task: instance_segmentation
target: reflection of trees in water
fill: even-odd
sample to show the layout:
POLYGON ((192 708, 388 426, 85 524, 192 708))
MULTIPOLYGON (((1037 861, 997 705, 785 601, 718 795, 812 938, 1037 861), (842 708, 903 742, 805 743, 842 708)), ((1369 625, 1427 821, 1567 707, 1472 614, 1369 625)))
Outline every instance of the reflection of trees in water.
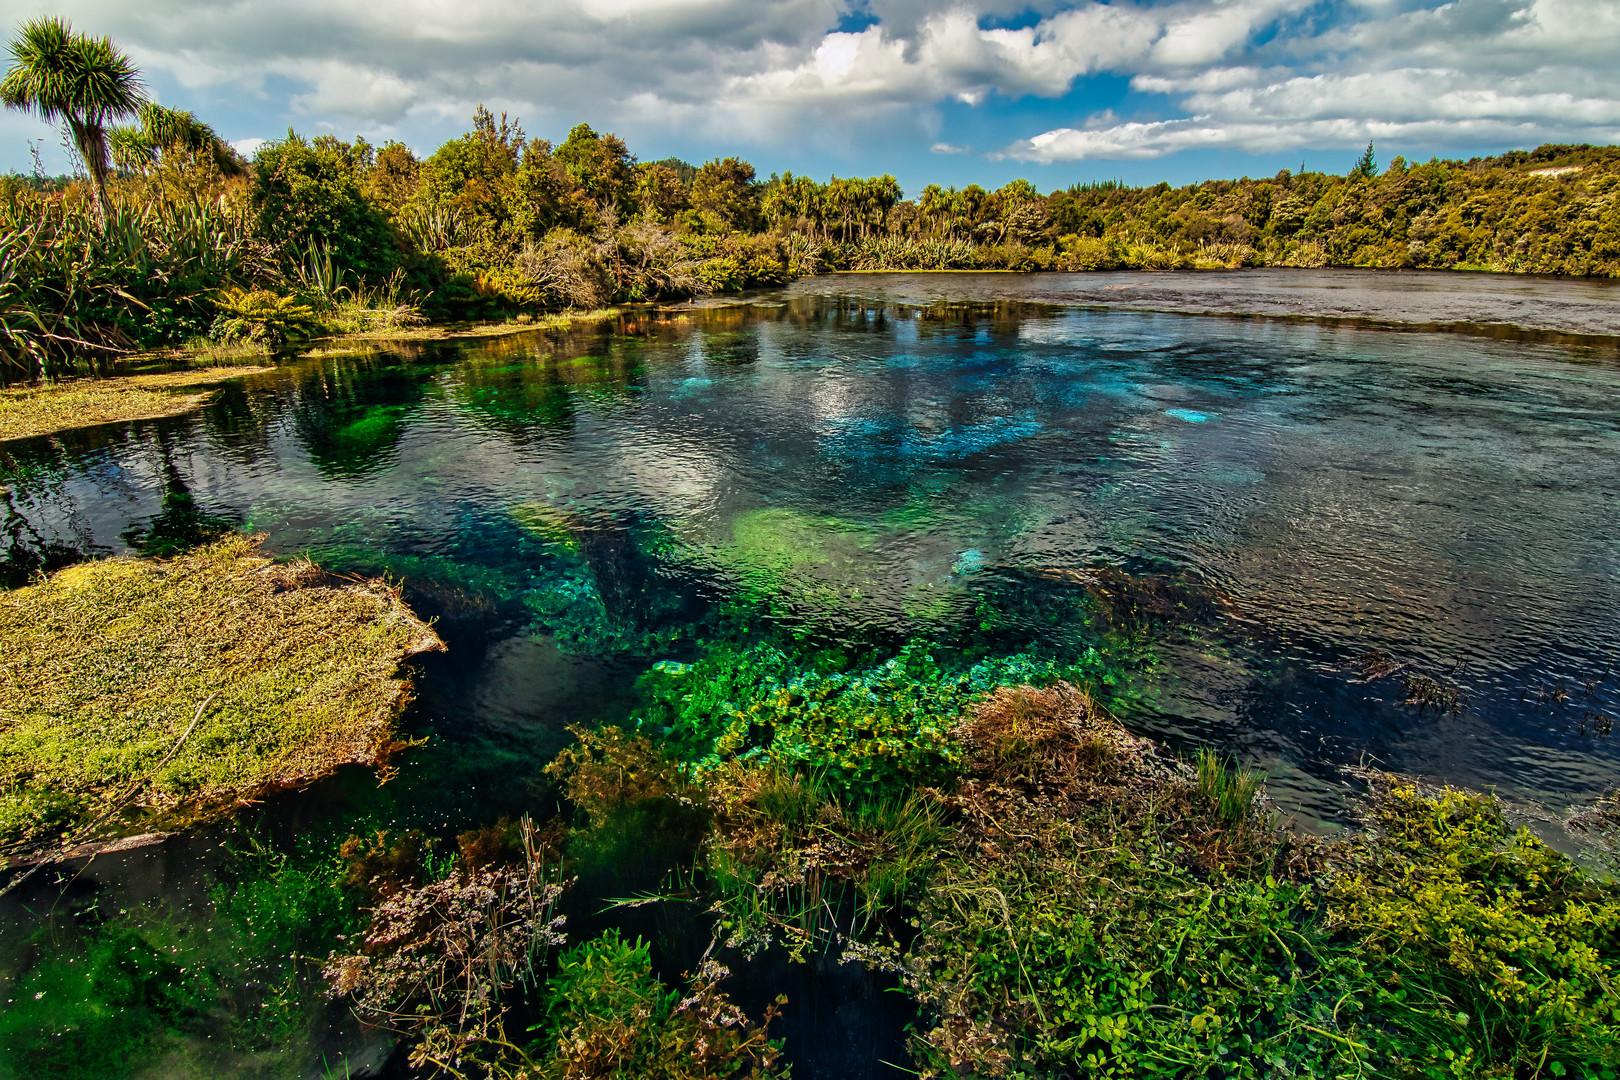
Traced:
POLYGON ((462 367, 451 393, 464 409, 515 445, 527 445, 534 437, 573 433, 580 406, 594 404, 609 406, 630 401, 646 382, 645 344, 637 338, 572 343, 579 351, 538 352, 531 346, 512 345, 484 350, 484 355, 462 367))
POLYGON ((133 526, 122 533, 120 538, 141 554, 160 557, 177 554, 235 528, 236 519, 207 513, 198 503, 176 464, 171 440, 167 432, 160 428, 156 433, 154 442, 162 461, 160 475, 163 491, 160 511, 142 524, 133 526))
POLYGON ((18 452, 0 451, 0 588, 21 586, 37 573, 48 572, 88 557, 94 548, 91 533, 65 483, 70 470, 56 441, 34 440, 29 449, 18 452), (42 521, 50 516, 65 524, 66 530, 49 528, 42 521))
POLYGON ((330 479, 354 479, 376 471, 390 462, 410 419, 418 412, 439 369, 436 365, 413 366, 392 355, 350 358, 322 364, 299 383, 293 412, 294 428, 321 476, 330 479))
POLYGON ((203 408, 200 417, 211 438, 212 448, 231 465, 245 467, 257 464, 269 455, 269 439, 274 424, 284 407, 278 395, 247 388, 238 381, 222 384, 203 408))
POLYGON ((37 573, 48 572, 80 560, 84 557, 80 549, 42 536, 14 504, 14 494, 8 486, 0 483, 0 587, 11 588, 23 585, 37 573))

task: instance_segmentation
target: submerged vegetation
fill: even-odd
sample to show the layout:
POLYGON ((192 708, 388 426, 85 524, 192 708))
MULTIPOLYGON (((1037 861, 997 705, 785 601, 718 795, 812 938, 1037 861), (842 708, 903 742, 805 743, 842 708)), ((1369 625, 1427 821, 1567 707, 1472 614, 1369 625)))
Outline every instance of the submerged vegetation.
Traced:
POLYGON ((0 593, 0 628, 8 645, 0 702, 0 852, 11 855, 49 845, 75 846, 110 830, 155 827, 280 786, 303 783, 350 762, 381 763, 396 746, 395 721, 409 689, 397 668, 405 657, 442 647, 435 634, 401 603, 397 590, 380 582, 334 580, 310 563, 277 564, 258 554, 251 538, 229 537, 160 563, 131 557, 84 563, 22 588, 0 593))
MULTIPOLYGON (((658 677, 630 729, 586 730, 547 770, 574 811, 550 835, 561 875, 621 864, 632 848, 662 853, 662 889, 626 903, 706 906, 719 942, 741 959, 777 949, 800 964, 852 958, 895 976, 921 1010, 911 1050, 921 1076, 1221 1076, 1606 1077, 1620 1065, 1620 1004, 1611 988, 1620 965, 1620 888, 1507 825, 1494 799, 1371 775, 1365 834, 1324 842, 1277 830, 1253 776, 1205 753, 1188 765, 1120 729, 1089 690, 1048 676, 1043 688, 1021 683, 1016 665, 985 676, 909 662, 846 670, 839 681, 868 706, 824 709, 816 660, 720 651, 712 662, 658 677), (862 772, 838 758, 902 763, 914 746, 872 738, 886 724, 868 711, 886 701, 941 701, 895 710, 937 721, 908 735, 932 750, 926 777, 904 767, 862 772), (843 750, 806 760, 784 730, 828 732, 843 750), (685 714, 669 709, 665 679, 682 680, 685 714)), ((669 1024, 714 987, 702 968, 682 1006, 648 974, 647 952, 611 934, 565 954, 551 973, 515 973, 505 981, 507 1006, 546 1001, 529 1035, 455 1040, 477 1076, 762 1076, 772 1059, 738 1013, 723 1068, 682 1072, 654 1048, 670 1046, 669 1024)), ((417 1062, 443 1060, 431 1037, 418 1044, 417 1062)), ((401 902, 375 909, 373 937, 401 902)))

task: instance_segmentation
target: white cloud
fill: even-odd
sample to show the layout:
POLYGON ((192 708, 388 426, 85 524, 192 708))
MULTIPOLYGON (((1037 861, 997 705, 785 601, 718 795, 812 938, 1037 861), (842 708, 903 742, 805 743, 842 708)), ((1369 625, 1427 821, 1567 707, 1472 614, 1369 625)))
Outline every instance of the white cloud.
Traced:
POLYGON ((87 31, 111 35, 162 81, 203 95, 258 102, 260 131, 289 122, 373 135, 465 118, 477 101, 519 114, 535 129, 575 121, 770 145, 808 140, 882 143, 901 130, 922 145, 959 149, 938 121, 941 103, 1063 96, 1081 79, 1100 74, 1123 75, 1157 112, 1077 114, 1071 123, 1012 142, 1000 155, 1030 161, 1153 157, 1199 146, 1258 151, 1404 140, 1450 146, 1559 138, 1610 139, 1620 133, 1619 3, 1601 0, 951 0, 263 0, 58 0, 51 6, 87 31), (839 18, 857 7, 877 21, 856 31, 838 32, 839 18))
MULTIPOLYGON (((1525 144, 1557 140, 1620 142, 1620 76, 1611 59, 1620 45, 1620 5, 1579 0, 1453 0, 1438 7, 1391 13, 1385 3, 1369 4, 1365 21, 1350 15, 1325 29, 1285 25, 1271 42, 1234 48, 1235 15, 1209 34, 1204 53, 1170 44, 1192 35, 1173 26, 1154 47, 1154 58, 1163 62, 1171 53, 1189 61, 1186 72, 1144 70, 1133 77, 1134 90, 1172 96, 1180 118, 1058 128, 1018 141, 1001 151, 1007 157, 1036 162, 1157 157, 1196 147, 1265 152, 1304 147, 1354 146, 1371 139, 1387 145, 1420 147, 1525 144)), ((1203 14, 1179 26, 1216 26, 1203 14)))

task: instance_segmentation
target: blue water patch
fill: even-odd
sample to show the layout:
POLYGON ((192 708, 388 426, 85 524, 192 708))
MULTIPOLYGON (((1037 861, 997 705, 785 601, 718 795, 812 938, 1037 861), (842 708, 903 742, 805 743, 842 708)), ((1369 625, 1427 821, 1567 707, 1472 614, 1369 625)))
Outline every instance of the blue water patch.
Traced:
POLYGON ((968 549, 960 553, 958 559, 952 568, 952 574, 963 576, 979 572, 984 568, 986 561, 984 554, 977 549, 968 549))
POLYGON ((1170 416, 1191 423, 1204 423, 1212 418, 1209 414, 1193 410, 1180 408, 1172 408, 1163 411, 1170 416))
POLYGON ((953 427, 930 441, 927 452, 928 456, 938 459, 960 458, 1007 443, 1019 441, 1034 435, 1042 429, 1042 423, 1032 420, 1015 421, 1004 418, 997 418, 987 423, 953 427))
POLYGON ((1032 419, 1015 420, 999 416, 982 423, 953 426, 937 434, 922 432, 896 418, 862 418, 836 419, 821 439, 828 452, 847 461, 871 463, 877 460, 919 462, 959 460, 984 451, 1026 439, 1042 431, 1043 423, 1032 419))

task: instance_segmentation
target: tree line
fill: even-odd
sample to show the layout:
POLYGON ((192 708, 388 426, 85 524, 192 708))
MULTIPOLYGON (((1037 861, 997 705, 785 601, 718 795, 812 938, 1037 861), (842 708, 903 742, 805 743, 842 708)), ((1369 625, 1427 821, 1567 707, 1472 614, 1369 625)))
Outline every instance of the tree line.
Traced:
POLYGON ((288 133, 243 158, 198 117, 149 101, 133 63, 112 42, 75 32, 66 20, 52 17, 26 23, 12 42, 0 101, 63 126, 78 161, 78 176, 0 176, 0 357, 8 376, 42 377, 135 350, 209 337, 245 337, 271 344, 305 325, 350 332, 426 320, 476 320, 765 287, 826 270, 1171 270, 1260 266, 1466 269, 1601 276, 1620 276, 1620 147, 1552 146, 1465 161, 1392 162, 1380 172, 1371 145, 1345 174, 1283 170, 1274 177, 1132 187, 1116 182, 1080 184, 1045 194, 1022 178, 997 189, 929 185, 909 200, 894 177, 761 176, 742 159, 640 161, 620 137, 578 123, 561 143, 528 136, 516 119, 478 107, 469 130, 422 157, 403 144, 288 133))

